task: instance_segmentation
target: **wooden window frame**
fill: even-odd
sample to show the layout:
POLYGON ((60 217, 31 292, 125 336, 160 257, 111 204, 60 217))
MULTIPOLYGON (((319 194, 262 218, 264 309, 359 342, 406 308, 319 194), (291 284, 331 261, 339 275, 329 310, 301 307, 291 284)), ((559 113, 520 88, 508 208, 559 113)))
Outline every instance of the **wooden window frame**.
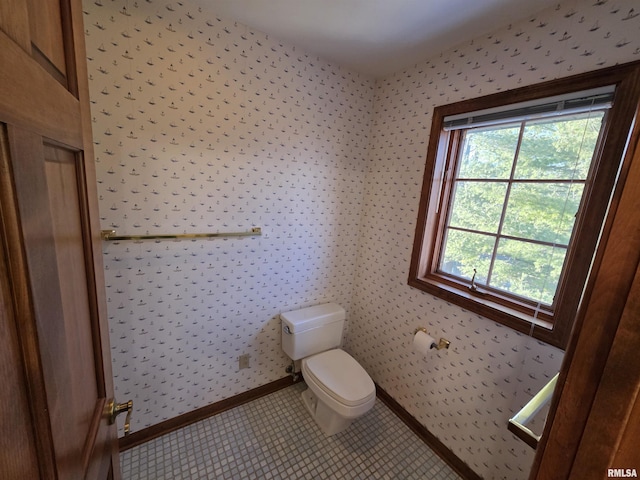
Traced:
POLYGON ((636 118, 639 101, 634 83, 640 69, 640 61, 609 68, 441 106, 434 109, 408 281, 409 285, 434 295, 454 304, 555 346, 565 348, 587 284, 594 275, 592 265, 598 251, 600 237, 610 220, 610 207, 616 200, 616 180, 624 171, 623 159, 632 126, 636 118), (480 287, 474 291, 469 288, 469 283, 436 272, 435 268, 444 224, 442 204, 450 198, 446 180, 450 159, 457 149, 456 138, 460 136, 454 131, 443 131, 444 117, 546 98, 599 87, 615 85, 614 100, 602 127, 600 141, 594 155, 592 179, 586 186, 576 219, 572 244, 567 253, 565 267, 558 286, 554 308, 537 312, 534 317, 530 304, 480 287))

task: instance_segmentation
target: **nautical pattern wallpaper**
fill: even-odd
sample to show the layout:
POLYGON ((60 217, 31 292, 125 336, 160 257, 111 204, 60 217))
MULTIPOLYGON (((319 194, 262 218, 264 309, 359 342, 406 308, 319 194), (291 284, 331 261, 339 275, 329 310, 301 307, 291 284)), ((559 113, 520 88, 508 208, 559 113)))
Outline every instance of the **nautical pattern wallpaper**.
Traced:
POLYGON ((158 0, 89 0, 84 3, 87 49, 101 225, 122 235, 239 232, 261 227, 263 236, 193 240, 104 242, 104 258, 116 398, 134 400, 132 427, 135 431, 284 377, 289 360, 280 349, 279 312, 325 302, 337 302, 349 310, 352 297, 374 89, 374 81, 309 55, 264 34, 205 12, 193 3, 158 0), (249 368, 239 370, 239 355, 249 354, 249 368))
MULTIPOLYGON (((506 430, 507 420, 559 370, 563 352, 407 286, 407 278, 433 106, 634 60, 640 60, 640 13, 635 0, 572 0, 467 43, 377 82, 201 8, 189 0, 84 0, 85 23, 102 228, 125 234, 244 231, 260 225, 263 236, 189 241, 104 242, 104 257, 116 398, 135 400, 134 431, 283 377, 288 360, 281 351, 278 312, 328 301, 343 304, 349 315, 345 346, 365 367, 373 379, 475 471, 486 479, 526 479, 534 452, 506 430), (451 341, 451 348, 423 358, 412 350, 413 331, 420 326, 451 341), (250 354, 250 369, 238 369, 238 356, 250 354)), ((542 414, 532 429, 540 433, 544 419, 542 414)))
MULTIPOLYGON (((407 286, 408 273, 433 107, 556 78, 640 59, 640 6, 636 0, 585 0, 563 2, 522 22, 509 25, 377 82, 370 152, 370 167, 366 182, 356 286, 347 347, 386 391, 484 479, 527 479, 535 452, 507 431, 507 422, 559 369, 563 355, 561 351, 407 286), (413 352, 411 343, 414 329, 424 325, 434 337, 450 339, 451 349, 431 354, 425 359, 413 352)), ((539 415, 533 430, 541 434, 545 415, 539 415)))

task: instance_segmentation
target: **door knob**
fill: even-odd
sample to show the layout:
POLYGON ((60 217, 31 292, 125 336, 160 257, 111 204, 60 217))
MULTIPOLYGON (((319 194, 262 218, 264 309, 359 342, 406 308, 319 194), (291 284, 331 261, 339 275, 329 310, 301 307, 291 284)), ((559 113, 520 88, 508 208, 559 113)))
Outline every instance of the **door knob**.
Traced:
POLYGON ((121 413, 126 411, 127 413, 125 420, 124 431, 126 437, 130 432, 130 422, 133 406, 133 402, 132 400, 122 403, 117 403, 112 399, 108 404, 106 410, 106 414, 108 418, 109 424, 114 424, 117 416, 121 413))

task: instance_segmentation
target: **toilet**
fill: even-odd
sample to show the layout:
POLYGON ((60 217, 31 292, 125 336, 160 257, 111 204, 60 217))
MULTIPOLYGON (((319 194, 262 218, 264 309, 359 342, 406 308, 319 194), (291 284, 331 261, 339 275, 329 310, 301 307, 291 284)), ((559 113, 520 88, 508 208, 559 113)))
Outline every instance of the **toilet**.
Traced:
POLYGON ((344 324, 346 316, 345 310, 337 304, 330 303, 288 312, 281 314, 282 332, 282 349, 294 361, 301 360, 301 369, 307 388, 301 395, 304 404, 322 431, 329 436, 342 432, 357 418, 363 415, 374 406, 376 395, 375 386, 371 378, 360 364, 346 352, 340 349, 344 324))

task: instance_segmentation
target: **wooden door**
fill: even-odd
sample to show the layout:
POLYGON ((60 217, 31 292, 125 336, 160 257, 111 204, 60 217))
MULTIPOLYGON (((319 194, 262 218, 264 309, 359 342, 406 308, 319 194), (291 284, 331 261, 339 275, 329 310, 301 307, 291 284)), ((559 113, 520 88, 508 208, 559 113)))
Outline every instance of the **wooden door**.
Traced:
POLYGON ((580 441, 571 473, 569 478, 578 480, 611 476, 608 469, 622 470, 627 477, 640 475, 640 300, 640 268, 636 268, 636 272, 604 370, 580 441))
POLYGON ((81 7, 81 0, 1 0, 0 5, 0 227, 2 234, 0 245, 0 361, 0 379, 7 404, 0 415, 0 478, 119 479, 116 426, 110 425, 104 410, 113 396, 94 166, 81 7))

